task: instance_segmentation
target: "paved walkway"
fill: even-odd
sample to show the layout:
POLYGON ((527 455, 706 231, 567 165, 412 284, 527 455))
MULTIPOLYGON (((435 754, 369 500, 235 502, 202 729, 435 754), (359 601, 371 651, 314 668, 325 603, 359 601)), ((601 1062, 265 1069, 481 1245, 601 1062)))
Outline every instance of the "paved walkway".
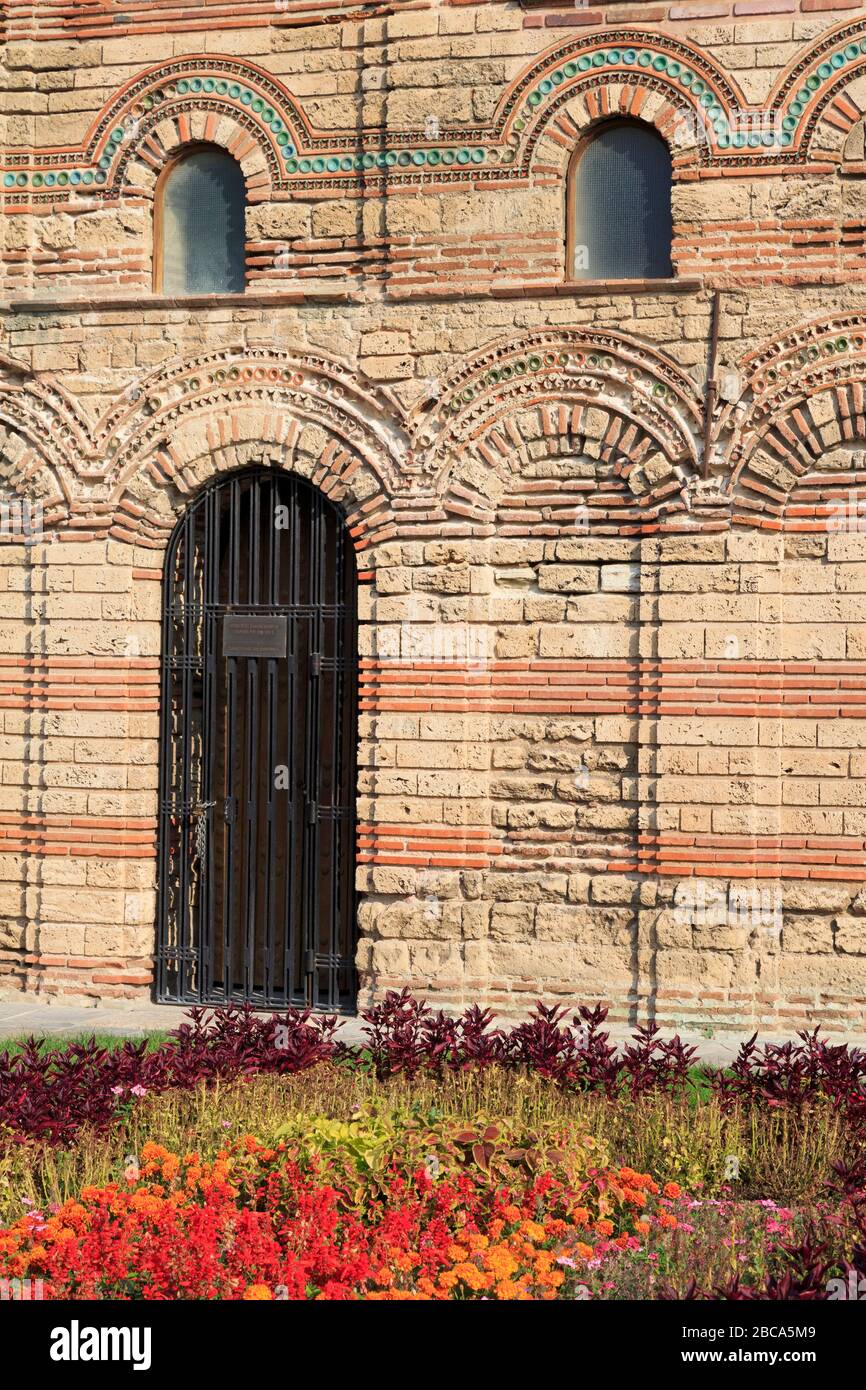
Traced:
MULTIPOLYGON (((182 1007, 154 1004, 113 1006, 106 1004, 93 1007, 56 1005, 30 1000, 0 1002, 0 1037, 19 1037, 33 1034, 76 1035, 93 1033, 138 1036, 151 1031, 168 1032, 183 1021, 188 1011, 182 1007)), ((682 1029, 679 1034, 683 1041, 697 1047, 699 1060, 711 1065, 726 1065, 732 1061, 741 1043, 749 1034, 721 1032, 710 1038, 682 1029)), ((358 1017, 346 1017, 338 1035, 348 1044, 363 1041, 363 1023, 358 1017)), ((835 1043, 846 1042, 853 1046, 866 1047, 866 1037, 827 1033, 827 1039, 835 1043)), ((631 1029, 622 1025, 611 1025, 608 1030, 614 1042, 619 1044, 631 1040, 631 1029)), ((785 1040, 782 1035, 760 1034, 761 1042, 780 1042, 785 1040)), ((662 1036, 671 1037, 674 1030, 662 1030, 662 1036)))
MULTIPOLYGON (((150 1032, 169 1032, 187 1019, 188 1007, 154 1004, 113 1006, 107 1003, 92 1007, 47 1004, 32 1000, 22 1001, 0 1001, 0 1038, 33 1034, 76 1035, 93 1033, 138 1036, 150 1032)), ((346 1042, 360 1042, 362 1022, 356 1017, 347 1017, 339 1035, 346 1042)))

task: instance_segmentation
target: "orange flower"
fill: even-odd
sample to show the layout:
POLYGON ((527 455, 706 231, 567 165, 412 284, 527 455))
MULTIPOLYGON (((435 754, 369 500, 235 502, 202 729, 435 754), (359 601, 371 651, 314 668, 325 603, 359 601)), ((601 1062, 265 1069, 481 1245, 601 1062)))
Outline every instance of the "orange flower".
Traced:
POLYGON ((532 1241, 537 1243, 547 1239, 547 1233, 544 1226, 537 1222, 527 1220, 523 1222, 520 1228, 521 1232, 527 1236, 532 1241))
POLYGON ((505 1279, 500 1281, 496 1284, 495 1290, 497 1299, 502 1300, 510 1300, 518 1298, 520 1294, 519 1286, 510 1280, 505 1279))
POLYGON ((141 1155, 142 1160, 146 1163, 157 1162, 168 1156, 168 1151, 164 1148, 151 1141, 146 1141, 142 1148, 141 1155))
POLYGON ((676 1199, 680 1197, 682 1190, 676 1182, 668 1182, 663 1189, 664 1196, 671 1199, 676 1199))
POLYGON ((639 1220, 634 1223, 635 1233, 641 1236, 647 1236, 650 1231, 650 1223, 644 1220, 639 1220))
POLYGON ((594 1228, 597 1233, 605 1237, 609 1237, 613 1234, 614 1226, 610 1220, 606 1219, 602 1219, 595 1222, 594 1228))
POLYGON ((248 1286, 244 1293, 243 1297, 244 1301, 260 1301, 271 1300, 273 1296, 269 1288, 263 1284, 253 1284, 248 1286))
POLYGON ((490 1276, 486 1275, 473 1264, 465 1262, 455 1266, 454 1272, 460 1280, 474 1290, 478 1290, 489 1287, 490 1281, 490 1276))
POLYGON ((507 1279, 515 1272, 518 1266, 517 1261, 512 1253, 504 1246, 500 1245, 492 1248, 485 1252, 484 1259, 485 1265, 495 1276, 499 1281, 507 1279))
POLYGON ((671 1214, 666 1212, 661 1212, 658 1217, 659 1225, 665 1229, 674 1229, 679 1225, 677 1218, 671 1214))

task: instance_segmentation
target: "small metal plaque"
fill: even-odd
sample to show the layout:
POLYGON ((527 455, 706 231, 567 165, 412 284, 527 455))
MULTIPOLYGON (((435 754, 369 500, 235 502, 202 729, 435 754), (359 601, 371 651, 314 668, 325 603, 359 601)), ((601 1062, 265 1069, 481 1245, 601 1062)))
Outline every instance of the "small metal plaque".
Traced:
POLYGON ((223 622, 223 657, 248 657, 285 658, 287 654, 287 618, 283 616, 224 615, 223 622))

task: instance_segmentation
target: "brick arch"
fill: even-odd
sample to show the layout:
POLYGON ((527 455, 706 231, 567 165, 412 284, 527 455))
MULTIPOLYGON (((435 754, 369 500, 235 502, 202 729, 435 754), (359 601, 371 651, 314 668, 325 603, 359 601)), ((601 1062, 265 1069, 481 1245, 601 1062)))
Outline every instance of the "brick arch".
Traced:
POLYGON ((436 490, 453 510, 472 502, 479 524, 491 523, 498 497, 514 483, 518 460, 526 461, 527 452, 543 447, 560 455, 580 453, 595 458, 617 478, 616 487, 646 514, 681 490, 684 480, 696 471, 700 407, 692 382, 668 356, 622 334, 585 333, 577 329, 548 331, 492 343, 449 381, 437 401, 420 403, 413 420, 416 449, 424 471, 436 479, 436 490))
POLYGON ((701 147, 700 134, 693 107, 685 102, 672 100, 670 94, 641 85, 612 80, 605 85, 594 85, 577 94, 558 111, 545 126, 532 152, 531 175, 548 179, 553 175, 565 183, 570 178, 575 158, 586 138, 600 126, 611 120, 628 120, 650 127, 665 141, 671 152, 673 182, 700 162, 701 147))
POLYGON ((740 367, 745 387, 740 400, 727 407, 720 418, 719 431, 731 430, 727 451, 736 519, 776 528, 798 492, 810 494, 803 506, 821 506, 821 493, 832 487, 832 478, 815 478, 819 463, 833 450, 854 448, 866 438, 866 322, 853 315, 807 322, 743 358, 740 367))
POLYGON ((787 126, 792 152, 814 156, 828 155, 840 160, 845 141, 866 110, 866 21, 862 18, 833 26, 807 45, 780 76, 766 104, 775 115, 780 126, 787 126))
POLYGON ((258 66, 218 54, 190 54, 145 70, 124 86, 100 112, 89 131, 83 147, 85 158, 101 169, 107 189, 116 191, 128 181, 142 182, 141 167, 158 170, 161 159, 179 145, 202 139, 222 146, 237 156, 247 178, 251 195, 266 197, 283 178, 286 151, 294 152, 308 134, 308 125, 299 105, 279 80, 258 66))
POLYGON ((479 525, 505 529, 506 533, 559 536, 573 528, 599 530, 615 534, 636 534, 686 510, 682 492, 689 472, 666 453, 658 437, 620 406, 588 396, 581 398, 513 402, 465 445, 449 471, 440 496, 445 514, 471 518, 479 525))
MULTIPOLYGON (((16 503, 22 508, 21 515, 31 527, 35 516, 33 508, 39 506, 39 531, 65 525, 73 509, 68 491, 60 474, 36 443, 7 423, 0 396, 0 494, 4 507, 14 511, 16 503)), ((15 541, 16 535, 0 535, 0 544, 5 538, 15 541)), ((28 535, 34 540, 40 538, 31 530, 28 535)))
POLYGON ((356 460, 375 481, 375 489, 389 496, 400 487, 407 437, 403 412, 391 393, 359 379, 339 361, 315 353, 295 354, 281 349, 264 347, 215 351, 192 358, 176 358, 135 383, 104 415, 94 431, 103 457, 109 461, 105 471, 106 494, 114 497, 137 473, 155 468, 159 477, 178 477, 194 458, 233 439, 276 438, 282 445, 287 420, 324 429, 341 458, 356 460))
POLYGON ((510 151, 505 157, 523 172, 542 171, 549 159, 558 160, 557 150, 594 121, 611 116, 640 116, 671 141, 681 131, 683 148, 677 164, 688 164, 719 148, 714 122, 729 124, 733 109, 747 105, 738 86, 711 57, 688 42, 639 30, 616 30, 560 44, 529 66, 507 89, 497 114, 497 130, 510 151), (691 125, 695 137, 689 141, 687 132, 691 125), (703 114, 708 111, 715 113, 708 122, 703 114))
POLYGON ((36 378, 10 358, 0 362, 0 480, 4 489, 21 497, 40 501, 45 525, 64 524, 76 510, 76 474, 80 465, 85 467, 93 452, 90 430, 75 403, 50 377, 36 378))
POLYGON ((195 485, 197 461, 228 446, 250 450, 268 443, 289 461, 304 459, 305 477, 321 469, 322 485, 356 509, 359 545, 390 525, 390 497, 404 485, 403 466, 409 454, 404 415, 391 393, 359 381, 340 362, 314 354, 296 355, 276 349, 258 348, 176 359, 128 386, 97 422, 89 421, 50 377, 36 379, 15 362, 0 373, 0 469, 22 491, 29 478, 60 524, 91 525, 95 532, 120 534, 130 529, 158 544, 176 503, 195 485))
POLYGON ((296 473, 318 488, 341 509, 358 555, 395 533, 389 497, 379 487, 370 469, 351 456, 322 428, 286 416, 270 421, 253 412, 245 412, 229 432, 221 428, 225 422, 217 420, 206 449, 180 466, 178 459, 162 453, 157 463, 166 470, 158 477, 155 468, 137 473, 123 483, 115 493, 111 532, 116 536, 161 548, 166 544, 181 513, 197 493, 217 476, 261 464, 296 473), (220 442, 229 433, 229 442, 220 442))
POLYGON ((141 130, 122 167, 118 164, 115 183, 133 185, 137 194, 153 198, 160 175, 188 147, 204 145, 221 149, 236 160, 244 175, 247 203, 267 200, 273 192, 273 183, 280 173, 246 125, 230 114, 193 111, 187 113, 180 112, 155 119, 141 130))
POLYGON ((265 410, 254 400, 227 411, 200 417, 168 443, 163 441, 147 459, 129 463, 116 477, 109 499, 110 532, 115 536, 162 548, 170 535, 179 514, 201 487, 222 472, 263 464, 292 471, 313 483, 343 510, 356 550, 359 554, 396 533, 390 497, 375 469, 352 451, 332 429, 297 412, 265 410))

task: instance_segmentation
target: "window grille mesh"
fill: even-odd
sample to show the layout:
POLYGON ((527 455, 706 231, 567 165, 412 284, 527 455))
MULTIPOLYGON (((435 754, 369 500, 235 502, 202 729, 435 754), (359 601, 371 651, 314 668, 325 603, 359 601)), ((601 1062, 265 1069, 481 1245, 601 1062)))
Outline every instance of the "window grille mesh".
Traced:
POLYGON ((163 192, 162 213, 162 292, 169 294, 243 293, 245 281, 245 183, 242 169, 232 157, 217 150, 202 150, 189 155, 169 171, 163 192))
POLYGON ((671 276, 671 159, 664 141, 650 130, 637 125, 621 124, 602 129, 589 143, 577 165, 572 194, 575 201, 573 278, 600 280, 609 279, 666 278, 671 276))

